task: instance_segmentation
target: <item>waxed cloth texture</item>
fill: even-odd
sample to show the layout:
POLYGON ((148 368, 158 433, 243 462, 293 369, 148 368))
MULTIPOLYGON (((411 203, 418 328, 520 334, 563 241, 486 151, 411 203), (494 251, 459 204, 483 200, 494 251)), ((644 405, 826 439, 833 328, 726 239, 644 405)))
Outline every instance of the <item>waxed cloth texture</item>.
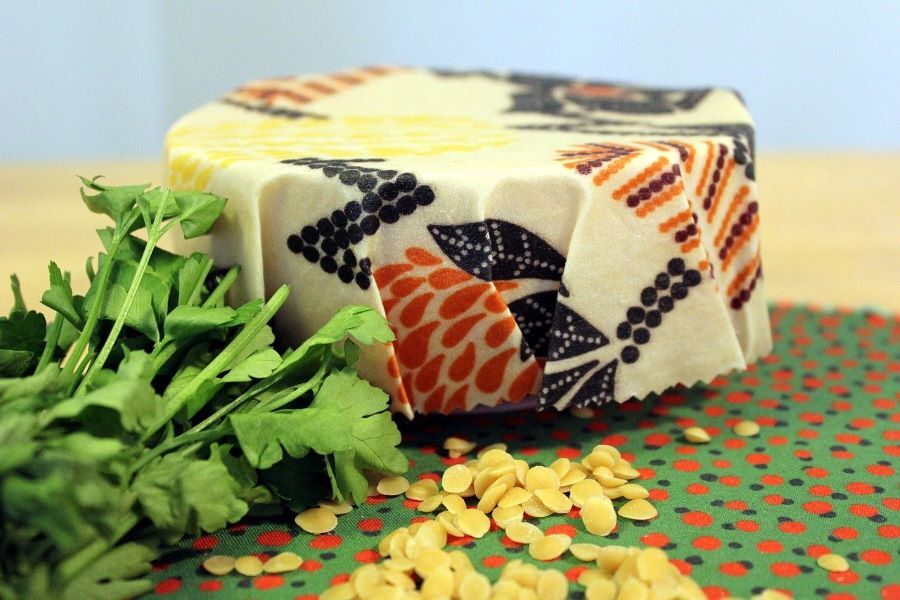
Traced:
POLYGON ((207 248, 218 264, 242 264, 238 289, 246 299, 259 297, 285 283, 292 285, 291 299, 275 319, 279 335, 287 344, 298 344, 329 319, 336 305, 365 304, 383 312, 397 332, 397 342, 363 352, 360 373, 391 394, 395 411, 446 414, 535 399, 540 407, 592 406, 643 397, 676 384, 692 385, 752 362, 770 348, 759 239, 762 205, 755 183, 754 127, 740 96, 728 89, 667 89, 514 74, 371 67, 337 73, 255 80, 180 119, 166 136, 168 180, 175 189, 205 189, 230 199, 207 248))
MULTIPOLYGON (((860 599, 900 599, 900 492, 896 483, 900 445, 900 322, 881 313, 820 311, 780 305, 772 308, 775 350, 749 370, 688 389, 674 389, 646 401, 606 406, 594 420, 580 420, 563 413, 522 411, 505 415, 419 418, 404 427, 404 449, 411 461, 410 480, 434 476, 453 463, 439 447, 448 435, 460 435, 484 445, 503 440, 515 456, 546 465, 561 456, 575 458, 602 441, 619 447, 640 471, 660 516, 643 524, 620 519, 617 531, 604 540, 586 533, 577 513, 538 520, 540 528, 576 536, 575 541, 662 547, 682 572, 690 573, 711 598, 745 597, 768 587, 785 590, 797 598, 860 599), (847 557, 851 571, 831 574, 815 565, 815 558, 828 551, 847 557), (686 444, 679 432, 691 424, 708 428, 713 440, 705 445, 686 444), (753 419, 763 428, 756 438, 739 438, 729 428, 741 419, 753 419)), ((242 523, 225 531, 185 541, 158 562, 153 577, 158 595, 221 598, 316 598, 330 583, 343 581, 354 568, 378 558, 374 549, 381 536, 424 516, 404 497, 372 497, 367 504, 340 518, 335 532, 316 537, 298 530, 290 516, 242 523), (211 577, 199 565, 210 554, 269 556, 287 549, 299 553, 306 561, 299 571, 281 575, 211 577)), ((526 550, 494 531, 479 540, 449 538, 464 548, 478 569, 495 580, 505 562, 515 559, 531 561, 526 550)), ((575 578, 583 565, 569 554, 550 564, 575 578)), ((577 599, 582 588, 573 582, 569 594, 577 599)))

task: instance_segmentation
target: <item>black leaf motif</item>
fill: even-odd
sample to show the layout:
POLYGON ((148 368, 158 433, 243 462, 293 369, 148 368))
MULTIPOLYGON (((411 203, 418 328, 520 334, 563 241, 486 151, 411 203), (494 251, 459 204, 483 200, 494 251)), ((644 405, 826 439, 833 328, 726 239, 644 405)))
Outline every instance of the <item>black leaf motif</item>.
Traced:
POLYGON ((570 369, 555 373, 545 373, 542 382, 542 386, 538 408, 543 409, 556 403, 578 384, 581 379, 592 369, 598 365, 600 361, 592 360, 570 369))
POLYGON ((614 360, 593 373, 590 378, 582 385, 573 398, 571 404, 577 407, 598 406, 604 403, 614 400, 615 380, 618 360, 614 360))
POLYGON ((508 308, 514 317, 523 337, 523 343, 520 349, 520 357, 524 360, 530 354, 540 357, 547 357, 548 339, 554 317, 557 295, 554 291, 546 291, 529 295, 516 300, 508 304, 508 308))
POLYGON ((502 220, 489 219, 485 221, 458 225, 429 225, 429 231, 441 250, 459 267, 473 276, 486 281, 531 278, 560 281, 565 263, 565 258, 541 237, 518 225, 502 220))
POLYGON ((608 344, 610 340, 582 316, 561 302, 557 304, 552 326, 549 352, 547 356, 552 361, 562 360, 589 352, 608 344))

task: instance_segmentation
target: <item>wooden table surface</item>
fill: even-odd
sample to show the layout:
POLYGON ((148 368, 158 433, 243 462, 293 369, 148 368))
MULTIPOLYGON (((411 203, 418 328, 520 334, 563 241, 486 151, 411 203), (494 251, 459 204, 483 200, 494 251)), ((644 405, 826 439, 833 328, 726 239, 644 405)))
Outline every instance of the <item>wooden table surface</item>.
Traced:
MULTIPOLYGON (((758 166, 766 295, 773 300, 786 300, 823 305, 879 307, 893 311, 900 311, 900 154, 762 154, 758 166)), ((5 282, 12 271, 18 273, 28 305, 36 308, 47 281, 46 263, 52 258, 65 270, 72 271, 75 293, 86 289, 85 258, 96 253, 100 245, 93 230, 106 224, 106 218, 88 212, 79 198, 77 174, 88 176, 103 174, 113 183, 162 182, 160 161, 129 162, 97 162, 0 165, 0 314, 6 314, 13 298, 5 282)))

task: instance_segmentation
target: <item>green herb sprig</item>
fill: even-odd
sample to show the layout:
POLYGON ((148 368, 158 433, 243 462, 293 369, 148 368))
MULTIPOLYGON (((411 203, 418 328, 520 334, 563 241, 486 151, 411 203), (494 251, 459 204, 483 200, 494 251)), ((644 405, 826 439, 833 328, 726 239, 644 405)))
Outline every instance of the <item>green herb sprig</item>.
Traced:
POLYGON ((106 186, 96 179, 83 179, 82 199, 91 211, 108 214, 114 225, 98 232, 105 251, 86 266, 91 285, 83 296, 73 293, 69 275, 52 262, 42 303, 52 311, 52 320, 26 308, 15 275, 12 279, 14 304, 8 317, 0 317, 0 599, 49 598, 131 598, 151 589, 144 576, 162 544, 189 534, 215 531, 249 514, 300 510, 325 498, 361 503, 367 495, 369 473, 400 474, 408 463, 397 447, 401 437, 387 410, 388 396, 356 375, 359 344, 387 343, 394 337, 384 318, 365 306, 342 307, 326 325, 297 348, 278 351, 269 323, 289 295, 287 285, 276 290, 267 301, 255 300, 232 308, 224 299, 238 275, 238 267, 216 272, 211 257, 201 253, 182 256, 157 248, 160 239, 178 226, 186 239, 208 234, 227 201, 207 192, 179 192, 147 186, 106 186))

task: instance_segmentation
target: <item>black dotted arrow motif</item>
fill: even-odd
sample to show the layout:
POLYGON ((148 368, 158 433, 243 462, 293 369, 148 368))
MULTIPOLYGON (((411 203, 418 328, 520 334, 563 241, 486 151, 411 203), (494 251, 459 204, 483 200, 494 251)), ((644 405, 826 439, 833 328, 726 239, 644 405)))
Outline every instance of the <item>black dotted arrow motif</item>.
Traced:
POLYGON ((317 263, 327 273, 335 273, 343 283, 355 283, 362 290, 368 289, 371 284, 371 260, 366 257, 358 257, 352 247, 360 243, 364 238, 375 234, 381 226, 394 224, 404 216, 413 214, 418 208, 430 205, 436 199, 431 186, 421 184, 413 173, 377 168, 384 159, 362 158, 341 160, 306 157, 285 160, 281 163, 321 170, 327 178, 337 177, 342 184, 356 188, 360 193, 359 198, 350 201, 344 207, 300 228, 299 232, 287 236, 287 246, 293 253, 300 254, 311 263, 317 263))
MULTIPOLYGON (((671 312, 677 303, 687 297, 691 288, 696 287, 702 280, 701 272, 694 269, 687 269, 683 258, 673 258, 666 264, 666 270, 657 274, 652 284, 643 288, 640 294, 640 303, 628 308, 624 319, 617 325, 616 334, 620 344, 619 357, 606 364, 588 377, 588 373, 599 363, 594 359, 560 373, 545 374, 538 406, 539 411, 557 403, 573 388, 579 386, 570 403, 580 407, 601 404, 615 399, 615 378, 619 363, 632 364, 638 361, 641 355, 639 347, 650 342, 652 335, 651 330, 661 325, 665 314, 671 312)), ((566 348, 571 356, 587 352, 594 348, 610 343, 596 328, 585 329, 583 323, 569 332, 579 332, 579 337, 584 339, 583 343, 570 345, 578 352, 566 348), (598 334, 603 338, 592 345, 587 343, 598 334)), ((560 303, 557 308, 553 331, 553 335, 564 329, 563 323, 574 323, 575 317, 566 313, 568 308, 560 303)), ((549 344, 549 361, 569 358, 555 346, 556 342, 549 344)))

